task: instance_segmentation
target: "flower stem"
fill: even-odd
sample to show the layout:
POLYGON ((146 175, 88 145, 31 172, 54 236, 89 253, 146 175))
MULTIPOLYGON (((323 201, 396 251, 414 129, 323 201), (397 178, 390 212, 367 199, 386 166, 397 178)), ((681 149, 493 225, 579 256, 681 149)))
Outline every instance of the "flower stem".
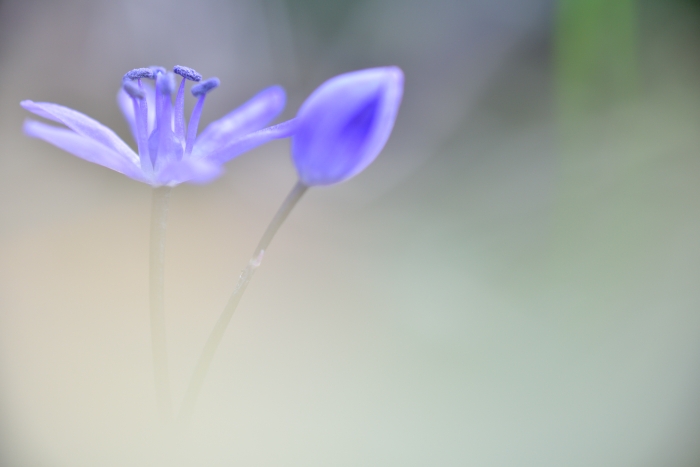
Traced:
POLYGON ((189 423, 193 415, 195 404, 213 357, 234 312, 254 272, 260 265, 264 254, 272 239, 291 211, 309 187, 298 181, 280 207, 265 231, 252 257, 242 272, 231 296, 224 310, 220 316, 205 345, 204 349, 196 366, 179 412, 178 421, 185 424, 189 423))
POLYGON ((168 206, 172 188, 168 187, 153 188, 152 197, 150 244, 150 311, 153 366, 157 402, 159 415, 163 422, 170 422, 172 415, 172 403, 169 382, 164 303, 164 259, 168 206))

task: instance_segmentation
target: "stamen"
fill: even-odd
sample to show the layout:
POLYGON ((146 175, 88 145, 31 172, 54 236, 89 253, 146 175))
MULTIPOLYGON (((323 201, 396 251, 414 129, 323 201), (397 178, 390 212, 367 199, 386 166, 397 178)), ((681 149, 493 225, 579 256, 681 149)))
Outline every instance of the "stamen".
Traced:
POLYGON ((152 167, 148 157, 147 134, 147 103, 145 97, 145 92, 140 86, 129 80, 123 82, 123 89, 132 99, 134 112, 137 147, 142 170, 146 173, 152 172, 152 167))
POLYGON ((197 82, 201 81, 202 77, 200 74, 193 69, 185 66, 176 65, 173 69, 174 73, 179 75, 186 79, 197 82))
POLYGON ((185 132, 184 105, 184 99, 185 83, 186 79, 183 75, 178 91, 176 98, 175 105, 174 113, 175 125, 175 133, 176 137, 179 141, 184 142, 185 138, 185 132))
POLYGON ((128 95, 133 98, 141 100, 145 99, 145 92, 139 86, 135 84, 131 81, 127 81, 123 83, 123 88, 128 95))
POLYGON ((192 87, 191 92, 193 96, 198 97, 205 95, 208 92, 219 86, 220 80, 214 77, 206 80, 192 87))
POLYGON ((175 103, 174 115, 175 121, 175 134, 178 140, 184 142, 185 140, 186 128, 184 114, 184 100, 185 80, 190 80, 196 82, 200 82, 203 76, 191 68, 179 65, 176 65, 173 69, 174 73, 179 75, 183 78, 180 84, 175 103))
POLYGON ((126 73, 123 78, 124 81, 129 80, 134 80, 144 78, 154 79, 155 75, 154 71, 148 68, 136 68, 126 73))
POLYGON ((220 80, 217 78, 211 78, 192 87, 191 91, 194 96, 199 98, 192 112, 187 130, 187 135, 185 153, 186 157, 190 155, 193 147, 203 106, 207 92, 215 88, 220 84, 220 80))

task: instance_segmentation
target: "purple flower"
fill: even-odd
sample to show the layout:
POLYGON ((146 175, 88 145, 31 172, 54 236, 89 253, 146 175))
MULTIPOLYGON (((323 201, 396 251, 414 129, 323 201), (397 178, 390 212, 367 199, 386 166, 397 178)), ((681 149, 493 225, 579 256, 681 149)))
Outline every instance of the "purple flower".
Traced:
POLYGON ((403 92, 404 73, 397 67, 382 67, 351 72, 337 76, 325 82, 310 95, 302 105, 297 115, 295 132, 291 144, 292 158, 302 183, 308 186, 333 184, 349 179, 362 171, 375 159, 386 143, 393 128, 403 92))
POLYGON ((267 128, 262 128, 283 110, 286 98, 283 88, 276 86, 265 89, 241 106, 208 126, 197 137, 197 130, 204 102, 208 93, 219 85, 219 79, 213 78, 203 81, 200 74, 188 67, 176 66, 171 74, 161 67, 141 68, 130 71, 124 76, 122 87, 118 95, 118 102, 137 143, 138 155, 110 129, 80 112, 52 103, 24 101, 20 104, 34 114, 64 124, 65 128, 30 120, 25 121, 24 130, 27 135, 42 139, 81 158, 101 165, 153 186, 173 186, 183 182, 208 182, 222 173, 222 165, 240 154, 272 139, 289 136, 293 125, 286 123, 267 128), (185 80, 196 82, 191 91, 198 100, 187 123, 184 116, 185 80), (178 88, 175 82, 175 74, 182 77, 178 88), (174 105, 171 97, 175 92, 176 96, 174 105))

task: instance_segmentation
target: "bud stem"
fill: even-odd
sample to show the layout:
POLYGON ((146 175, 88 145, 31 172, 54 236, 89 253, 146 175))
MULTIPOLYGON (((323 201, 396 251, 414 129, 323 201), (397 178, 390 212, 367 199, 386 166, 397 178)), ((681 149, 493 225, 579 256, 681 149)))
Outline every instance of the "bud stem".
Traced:
POLYGON ((197 398, 217 348, 236 308, 254 272, 260 265, 264 254, 272 239, 291 211, 309 187, 298 181, 276 213, 261 239, 247 266, 242 272, 231 296, 224 310, 220 316, 205 345, 204 349, 196 366, 181 407, 178 418, 179 423, 188 424, 192 417, 197 398))

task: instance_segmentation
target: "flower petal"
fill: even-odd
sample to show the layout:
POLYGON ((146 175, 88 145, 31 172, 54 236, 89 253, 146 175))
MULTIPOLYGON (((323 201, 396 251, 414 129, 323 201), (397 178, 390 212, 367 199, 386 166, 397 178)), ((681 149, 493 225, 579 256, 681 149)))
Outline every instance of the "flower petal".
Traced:
POLYGON ((98 164, 126 175, 133 179, 147 183, 151 183, 143 175, 139 167, 129 159, 91 138, 79 134, 73 131, 36 121, 28 120, 24 122, 24 132, 29 136, 41 139, 74 155, 90 162, 98 164))
POLYGON ((225 146, 221 147, 215 151, 200 158, 210 162, 220 165, 234 158, 239 155, 274 139, 286 138, 292 135, 296 129, 297 125, 296 118, 282 123, 250 133, 234 141, 230 142, 225 146))
POLYGON ((19 103, 27 110, 47 119, 62 123, 80 135, 91 139, 130 160, 137 165, 139 164, 139 158, 133 150, 110 129, 93 119, 81 113, 69 108, 54 103, 36 102, 26 100, 19 103))
MULTIPOLYGON (((135 122, 135 118, 132 98, 121 87, 117 95, 117 101, 121 111, 129 125, 135 142, 137 140, 135 122)), ((155 92, 154 87, 145 83, 142 86, 145 93, 148 110, 148 135, 152 132, 155 126, 155 92)))
POLYGON ((284 89, 279 86, 272 86, 260 92, 248 101, 225 116, 209 124, 200 134, 194 144, 193 155, 200 157, 217 150, 239 139, 246 134, 260 129, 283 111, 286 101, 286 95, 284 89))
POLYGON ((297 115, 299 126, 291 141, 292 157, 302 182, 308 185, 328 185, 349 179, 363 170, 373 161, 385 145, 393 128, 403 92, 403 73, 398 67, 384 67, 357 71, 337 76, 323 83, 302 105, 297 115))
POLYGON ((174 186, 183 182, 198 183, 198 184, 207 183, 220 176, 223 172, 222 164, 213 163, 205 159, 199 158, 189 158, 179 161, 174 161, 167 165, 157 175, 157 184, 161 186, 174 186))
POLYGON ((128 124, 132 134, 134 141, 138 141, 136 127, 135 114, 133 106, 133 101, 131 97, 121 87, 117 95, 117 102, 124 117, 128 124))

